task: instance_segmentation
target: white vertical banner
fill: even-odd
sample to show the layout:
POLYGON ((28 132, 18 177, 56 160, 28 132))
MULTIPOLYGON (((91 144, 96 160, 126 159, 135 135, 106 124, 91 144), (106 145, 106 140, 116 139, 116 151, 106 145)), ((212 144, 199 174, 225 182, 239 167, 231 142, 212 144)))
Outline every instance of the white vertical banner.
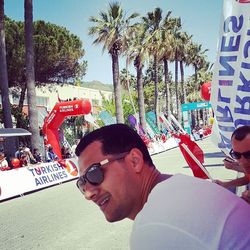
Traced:
POLYGON ((230 141, 232 132, 238 127, 244 125, 250 125, 250 0, 224 0, 223 10, 220 31, 217 56, 213 72, 213 76, 211 90, 211 102, 214 112, 216 121, 213 129, 218 129, 218 134, 219 134, 217 143, 219 148, 224 149, 231 149, 231 143, 230 141))

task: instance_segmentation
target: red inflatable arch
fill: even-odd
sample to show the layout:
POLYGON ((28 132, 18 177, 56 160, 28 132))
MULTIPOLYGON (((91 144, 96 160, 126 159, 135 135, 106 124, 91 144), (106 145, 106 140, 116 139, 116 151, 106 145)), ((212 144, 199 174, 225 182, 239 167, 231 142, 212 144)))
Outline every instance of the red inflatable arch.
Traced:
POLYGON ((59 134, 58 130, 63 121, 64 121, 65 117, 72 116, 85 115, 90 113, 91 109, 91 105, 89 100, 85 99, 78 99, 80 100, 66 101, 60 102, 56 103, 56 104, 53 109, 45 119, 44 124, 42 130, 44 135, 45 141, 45 145, 50 144, 53 148, 54 152, 56 153, 59 158, 62 158, 59 140, 59 134))

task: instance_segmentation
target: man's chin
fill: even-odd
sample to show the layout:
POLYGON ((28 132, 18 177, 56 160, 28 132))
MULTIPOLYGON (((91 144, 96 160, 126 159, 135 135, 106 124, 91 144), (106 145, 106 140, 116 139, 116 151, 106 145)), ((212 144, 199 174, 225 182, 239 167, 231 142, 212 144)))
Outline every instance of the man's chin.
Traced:
POLYGON ((115 222, 119 221, 118 220, 112 217, 110 217, 105 215, 106 220, 111 223, 115 222))
POLYGON ((104 214, 105 217, 107 221, 111 223, 116 222, 117 222, 123 219, 124 218, 120 218, 106 214, 104 214))

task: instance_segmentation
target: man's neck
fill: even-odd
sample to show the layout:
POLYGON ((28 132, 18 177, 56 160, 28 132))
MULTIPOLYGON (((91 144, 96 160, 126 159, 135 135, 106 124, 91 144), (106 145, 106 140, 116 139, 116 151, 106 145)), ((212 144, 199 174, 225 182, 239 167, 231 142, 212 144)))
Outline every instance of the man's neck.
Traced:
POLYGON ((150 171, 146 173, 144 177, 144 181, 142 186, 141 195, 140 209, 138 213, 140 212, 144 205, 147 201, 150 193, 155 186, 161 182, 172 176, 160 173, 157 169, 152 167, 148 170, 150 171))

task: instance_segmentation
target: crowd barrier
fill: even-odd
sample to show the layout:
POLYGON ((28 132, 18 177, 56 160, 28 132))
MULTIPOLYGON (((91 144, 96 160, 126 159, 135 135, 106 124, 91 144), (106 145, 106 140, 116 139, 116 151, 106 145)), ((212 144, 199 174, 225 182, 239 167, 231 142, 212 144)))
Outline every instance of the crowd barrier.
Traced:
POLYGON ((152 155, 157 154, 178 146, 178 143, 176 139, 174 138, 170 138, 165 141, 166 142, 160 141, 156 141, 149 145, 148 149, 151 156, 152 155))
POLYGON ((27 167, 18 168, 7 171, 0 171, 0 201, 6 200, 14 197, 21 196, 27 193, 31 192, 51 186, 74 179, 78 176, 78 171, 76 166, 77 162, 77 158, 72 158, 53 162, 42 163, 35 165, 31 165, 27 167))
MULTIPOLYGON (((17 168, 6 171, 0 171, 0 202, 13 198, 48 187, 68 181, 78 178, 77 162, 77 158, 72 158, 68 159, 46 163, 42 163, 35 165, 30 165, 26 167, 17 168)), ((149 149, 150 154, 153 155, 167 150, 178 146, 178 144, 174 138, 170 138, 165 142, 160 141, 152 143, 149 149)))

